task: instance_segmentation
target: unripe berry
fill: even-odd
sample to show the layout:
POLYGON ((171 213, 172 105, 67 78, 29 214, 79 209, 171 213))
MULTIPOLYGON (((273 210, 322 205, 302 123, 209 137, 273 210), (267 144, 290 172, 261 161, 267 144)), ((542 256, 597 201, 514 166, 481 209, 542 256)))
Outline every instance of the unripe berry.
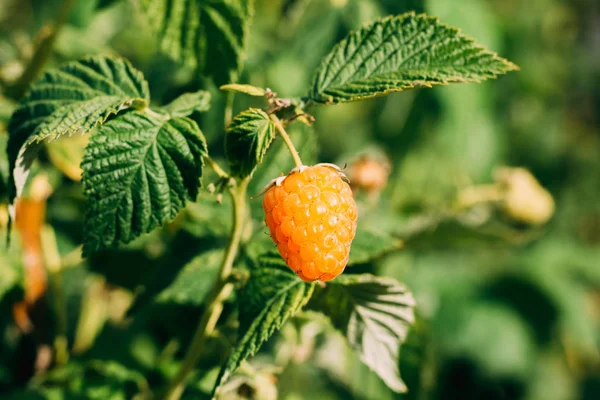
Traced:
POLYGON ((554 213, 555 207, 554 200, 551 194, 545 189, 540 184, 532 174, 528 170, 521 168, 513 168, 506 167, 495 170, 495 177, 496 181, 503 185, 504 193, 503 205, 505 214, 514 220, 525 224, 536 225, 542 225, 549 221, 554 213))
POLYGON ((325 164, 319 164, 311 167, 303 167, 294 170, 287 176, 276 180, 266 191, 263 200, 263 208, 265 212, 265 221, 281 255, 289 267, 297 273, 300 278, 306 281, 320 280, 325 281, 333 279, 343 271, 348 261, 351 243, 356 233, 357 207, 351 190, 342 172, 336 166, 325 164))
POLYGON ((364 190, 367 192, 378 192, 384 189, 387 183, 388 176, 390 172, 390 164, 384 161, 366 157, 362 157, 354 162, 350 165, 349 174, 353 187, 364 190))

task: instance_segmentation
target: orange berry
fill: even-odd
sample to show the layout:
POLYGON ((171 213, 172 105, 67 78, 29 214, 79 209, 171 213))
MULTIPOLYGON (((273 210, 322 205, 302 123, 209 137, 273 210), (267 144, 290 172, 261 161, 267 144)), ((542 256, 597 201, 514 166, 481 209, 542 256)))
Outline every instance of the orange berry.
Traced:
POLYGON ((281 178, 267 190, 263 199, 263 208, 265 212, 265 221, 281 255, 289 267, 297 273, 300 278, 306 281, 320 280, 325 281, 333 279, 343 271, 348 261, 351 242, 356 232, 357 208, 350 188, 343 178, 343 174, 333 166, 320 164, 310 167, 303 167, 299 170, 293 170, 286 178, 281 178))

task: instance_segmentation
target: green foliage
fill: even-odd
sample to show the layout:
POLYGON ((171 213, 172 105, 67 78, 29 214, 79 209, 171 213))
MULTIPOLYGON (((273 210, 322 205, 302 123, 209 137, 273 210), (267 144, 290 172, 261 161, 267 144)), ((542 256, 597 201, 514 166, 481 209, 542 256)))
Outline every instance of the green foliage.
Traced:
POLYGON ((202 175, 203 163, 202 157, 208 152, 202 133, 194 121, 186 118, 176 118, 170 119, 145 113, 131 112, 109 122, 104 125, 92 135, 82 163, 84 192, 87 199, 87 209, 84 225, 84 254, 130 242, 139 236, 165 224, 174 218, 185 205, 186 200, 194 200, 197 195, 202 175))
POLYGON ((172 117, 186 117, 196 111, 201 112, 207 111, 210 107, 211 96, 209 92, 202 90, 192 93, 185 93, 163 107, 163 110, 168 113, 172 117))
POLYGON ((234 347, 231 354, 222 368, 216 383, 213 396, 217 394, 224 383, 237 369, 243 361, 255 354, 266 340, 282 327, 285 322, 307 303, 312 294, 314 286, 299 279, 283 262, 279 256, 267 256, 259 258, 258 264, 251 272, 250 280, 240 294, 239 306, 240 312, 240 338, 234 347))
POLYGON ((331 282, 324 288, 317 288, 309 307, 322 312, 330 318, 333 324, 348 340, 350 344, 358 353, 362 361, 377 373, 393 391, 404 392, 408 389, 400 377, 399 364, 399 347, 406 339, 409 327, 414 321, 414 312, 415 302, 411 293, 401 284, 393 279, 364 274, 365 275, 343 275, 331 282))
POLYGON ((23 393, 21 398, 38 399, 36 398, 52 399, 83 398, 93 400, 109 399, 114 400, 124 400, 134 398, 134 396, 148 396, 148 384, 145 378, 138 372, 129 370, 124 366, 116 362, 107 362, 94 360, 86 363, 74 363, 58 369, 36 382, 31 391, 23 393), (40 397, 34 397, 37 393, 40 397))
POLYGON ((350 265, 355 264, 363 264, 374 260, 388 253, 401 248, 403 244, 401 240, 382 232, 366 229, 359 225, 357 229, 356 235, 352 243, 349 262, 350 265))
POLYGON ((232 121, 227 130, 225 141, 226 154, 228 159, 232 175, 242 178, 245 178, 253 173, 257 165, 261 163, 275 135, 275 131, 274 124, 266 113, 259 109, 250 109, 237 115, 232 121))
POLYGON ((141 73, 133 68, 130 63, 122 59, 102 57, 93 57, 79 61, 70 63, 60 68, 48 71, 32 85, 28 93, 20 102, 10 121, 9 130, 10 135, 7 150, 9 156, 12 191, 11 200, 20 190, 25 181, 27 171, 36 153, 40 143, 46 140, 52 140, 64 135, 82 134, 87 133, 103 122, 111 115, 129 107, 144 108, 149 102, 148 85, 141 73), (17 181, 17 188, 12 181, 13 175, 17 181), (19 173, 15 172, 15 167, 19 168, 19 173))
POLYGON ((235 81, 241 69, 243 61, 248 27, 252 16, 253 0, 177 0, 173 1, 161 0, 141 0, 142 11, 146 14, 149 23, 157 33, 160 39, 160 47, 163 52, 178 62, 196 66, 202 74, 213 78, 215 82, 219 85, 235 81))
MULTIPOLYGON (((588 0, 512 2, 421 0, 131 0, 0 0, 0 145, 10 150, 0 157, 0 200, 20 194, 10 247, 0 249, 0 392, 9 399, 121 399, 180 398, 168 388, 182 389, 181 398, 219 398, 352 399, 490 398, 533 399, 597 398, 599 253, 598 194, 600 172, 595 87, 593 8, 588 0), (267 183, 295 167, 288 148, 272 125, 279 118, 305 165, 332 161, 347 171, 359 210, 358 227, 345 273, 330 282, 304 283, 285 265, 267 231, 259 194, 267 183), (496 167, 519 165, 529 170, 556 200, 556 213, 548 224, 535 227, 516 223, 505 213, 503 192, 493 178, 496 167), (32 285, 32 261, 49 267, 42 297, 27 309, 34 331, 21 333, 10 311, 32 285), (498 50, 523 66, 523 72, 503 77, 501 82, 384 94, 457 82, 482 82, 517 68, 487 49, 498 50), (384 186, 374 189, 362 181, 357 160, 382 162, 384 186), (27 197, 39 206, 40 215, 19 212, 27 197)), ((10 226, 8 207, 0 203, 0 234, 10 226)))
POLYGON ((480 46, 454 28, 441 23, 435 18, 420 14, 410 13, 395 17, 389 17, 362 28, 351 34, 337 45, 322 62, 315 76, 309 98, 315 102, 327 104, 354 101, 421 86, 428 87, 456 82, 479 82, 516 69, 515 65, 480 46))
POLYGON ((222 90, 243 93, 252 96, 261 97, 267 93, 264 89, 254 86, 246 84, 227 84, 220 87, 221 91, 222 90))
POLYGON ((201 254, 185 265, 174 281, 157 295, 156 301, 160 303, 173 303, 185 305, 199 305, 203 304, 216 282, 218 277, 219 269, 223 255, 223 251, 219 250, 213 250, 201 254))

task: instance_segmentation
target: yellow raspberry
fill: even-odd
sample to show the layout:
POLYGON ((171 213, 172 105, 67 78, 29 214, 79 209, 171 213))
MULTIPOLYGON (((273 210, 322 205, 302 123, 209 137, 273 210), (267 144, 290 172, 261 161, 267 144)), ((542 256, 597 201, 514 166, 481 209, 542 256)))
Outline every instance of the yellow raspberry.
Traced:
POLYGON ((263 208, 265 212, 265 221, 270 231, 271 236, 287 265, 305 281, 328 281, 342 273, 348 261, 351 243, 356 233, 357 207, 351 190, 343 174, 336 166, 328 164, 320 164, 313 166, 305 166, 294 170, 287 176, 279 179, 267 190, 263 199, 263 208))

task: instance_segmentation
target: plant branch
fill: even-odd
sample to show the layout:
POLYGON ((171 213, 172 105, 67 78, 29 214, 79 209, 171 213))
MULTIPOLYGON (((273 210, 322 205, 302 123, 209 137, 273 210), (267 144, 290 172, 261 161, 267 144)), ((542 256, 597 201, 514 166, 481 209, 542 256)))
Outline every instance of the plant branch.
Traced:
POLYGON ((228 178, 230 177, 228 173, 224 171, 220 165, 212 158, 209 156, 205 156, 204 159, 205 161, 212 170, 221 178, 228 178))
POLYGON ((219 277, 211 295, 207 307, 202 316, 184 360, 175 376, 169 384, 162 398, 166 400, 179 400, 185 388, 185 382, 189 377, 203 352, 206 339, 212 334, 223 310, 223 302, 229 297, 233 290, 233 286, 230 277, 235 259, 238 253, 246 218, 246 195, 249 179, 247 178, 229 190, 233 201, 233 223, 231 237, 220 268, 219 277))
POLYGON ((41 38, 33 56, 22 75, 10 89, 9 94, 15 99, 19 99, 23 96, 30 85, 37 77, 42 70, 52 54, 53 46, 60 31, 66 22, 69 16, 75 0, 63 0, 60 5, 54 23, 50 26, 43 27, 40 31, 41 38))
POLYGON ((269 116, 274 123, 277 130, 284 141, 290 152, 297 168, 303 166, 303 164, 299 155, 294 145, 284 127, 281 121, 274 113, 269 116))

